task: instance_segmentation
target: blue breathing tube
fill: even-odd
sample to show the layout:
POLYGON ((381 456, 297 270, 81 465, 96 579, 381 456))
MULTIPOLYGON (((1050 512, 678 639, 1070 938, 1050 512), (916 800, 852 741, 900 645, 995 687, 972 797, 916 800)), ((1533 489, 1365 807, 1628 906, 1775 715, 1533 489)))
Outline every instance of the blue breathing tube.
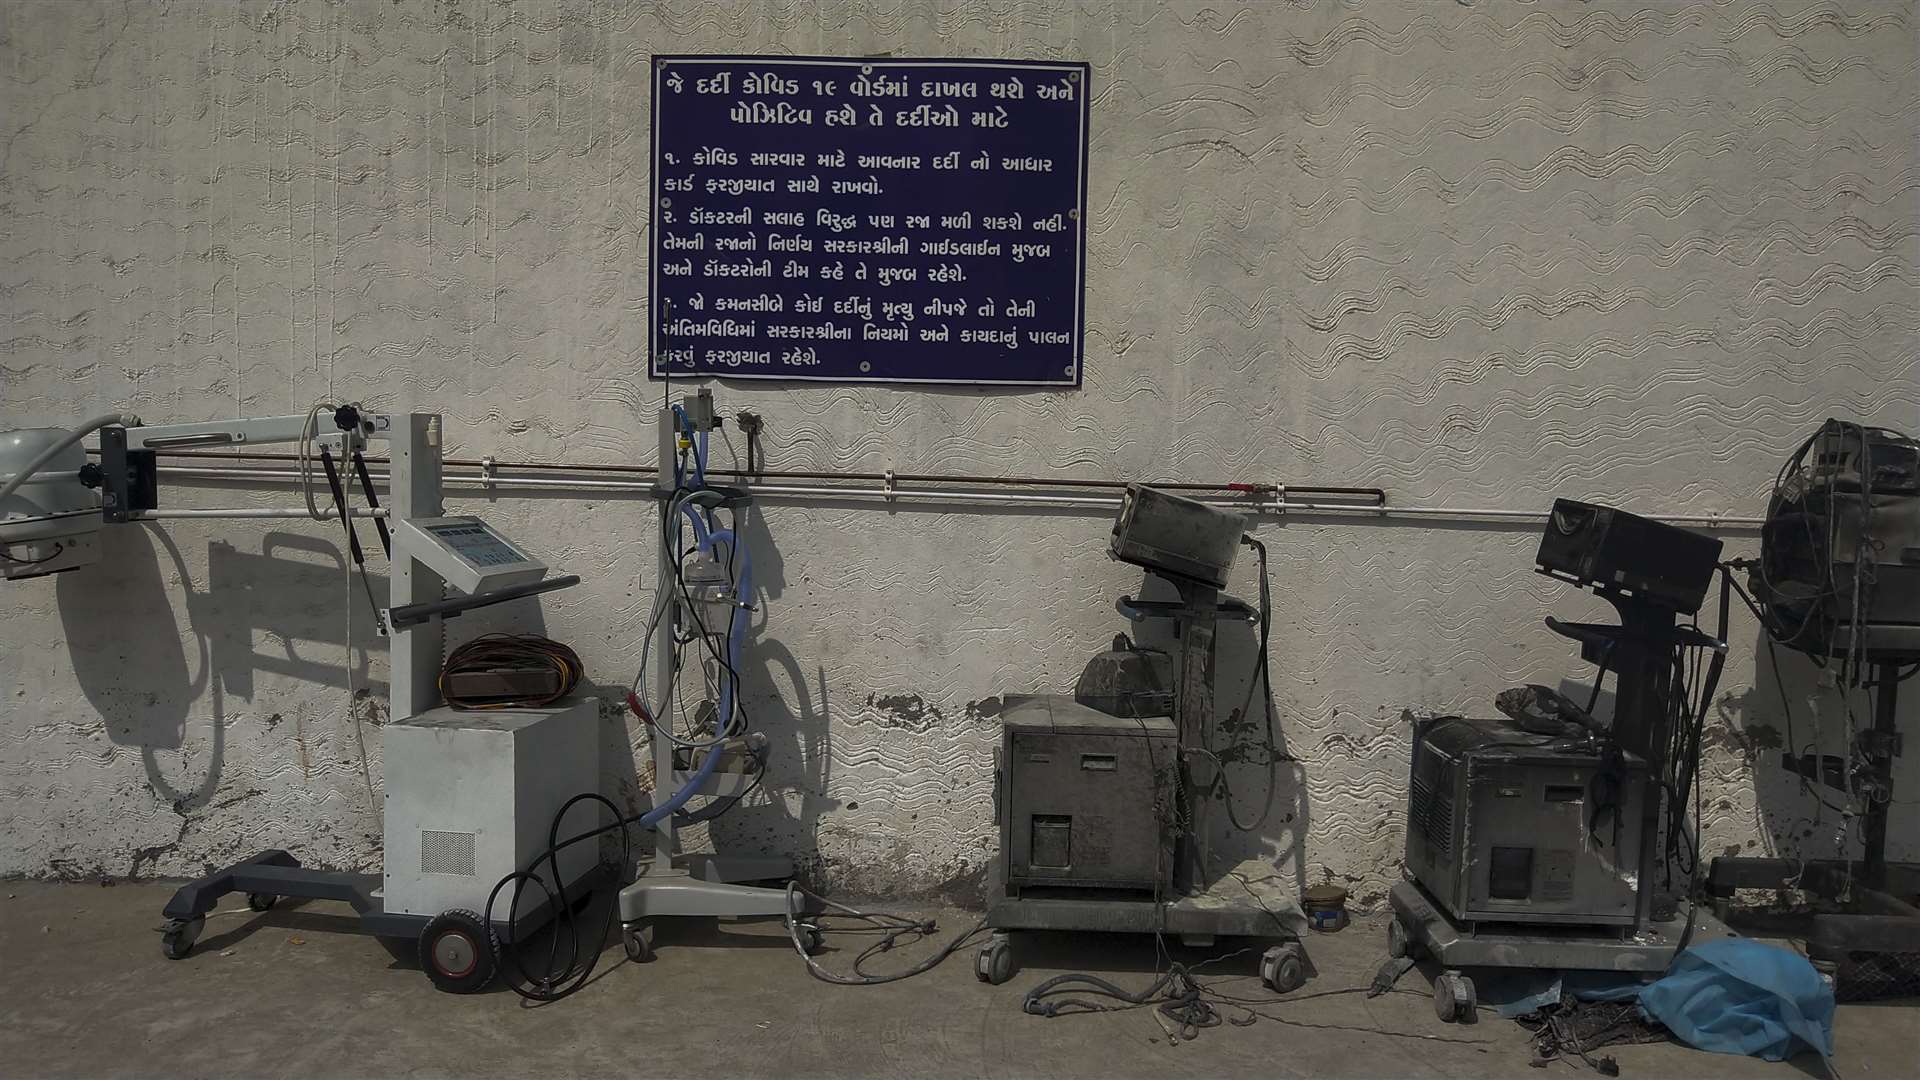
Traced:
MULTIPOLYGON (((742 547, 738 552, 740 567, 734 590, 734 608, 730 615, 727 648, 729 670, 722 679, 718 711, 723 731, 734 715, 737 673, 740 669, 748 620, 745 616, 747 602, 752 594, 752 580, 750 559, 746 550, 742 547)), ((651 827, 681 808, 694 797, 697 788, 713 775, 721 756, 717 739, 685 785, 666 801, 643 814, 637 823, 642 827, 651 827)), ((734 534, 730 528, 700 535, 699 551, 709 553, 716 544, 733 542, 734 534)))
MULTIPOLYGON (((718 714, 722 732, 734 717, 738 673, 742 666, 744 645, 749 619, 744 616, 753 591, 750 555, 746 548, 735 545, 735 535, 732 529, 713 530, 696 506, 682 500, 678 507, 692 523, 698 553, 709 554, 720 544, 726 544, 739 561, 739 571, 736 577, 726 645, 728 670, 722 679, 718 714)), ((686 783, 667 800, 643 814, 636 823, 648 829, 686 805, 716 770, 721 754, 720 737, 716 739, 686 783)), ((693 487, 703 486, 707 441, 706 432, 700 432, 695 439, 693 487)), ((674 412, 685 428, 690 428, 680 407, 675 405, 674 412)))

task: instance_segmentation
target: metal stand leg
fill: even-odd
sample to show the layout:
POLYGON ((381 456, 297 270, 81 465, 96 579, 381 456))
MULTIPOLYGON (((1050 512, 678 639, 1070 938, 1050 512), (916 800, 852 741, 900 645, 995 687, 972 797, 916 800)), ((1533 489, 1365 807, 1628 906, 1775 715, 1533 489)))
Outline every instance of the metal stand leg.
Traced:
POLYGON ((1898 742, 1896 715, 1898 687, 1898 667, 1891 663, 1880 663, 1876 668, 1875 711, 1873 725, 1865 739, 1868 760, 1871 765, 1871 779, 1874 789, 1867 808, 1863 825, 1864 853, 1863 880, 1868 888, 1878 890, 1887 888, 1885 850, 1889 810, 1892 802, 1892 757, 1898 742))
POLYGON ((730 917, 803 915, 818 909, 802 896, 797 896, 791 909, 786 890, 745 886, 698 879, 683 868, 652 868, 621 890, 619 897, 621 919, 624 923, 659 916, 707 916, 730 917))

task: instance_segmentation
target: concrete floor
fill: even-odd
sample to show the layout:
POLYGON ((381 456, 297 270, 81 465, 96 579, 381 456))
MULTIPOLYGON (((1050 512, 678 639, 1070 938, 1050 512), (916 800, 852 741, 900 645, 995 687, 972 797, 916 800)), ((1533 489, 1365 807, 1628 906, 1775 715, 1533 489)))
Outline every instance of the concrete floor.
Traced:
MULTIPOLYGON (((1473 1026, 1441 1025, 1417 973, 1386 998, 1311 994, 1366 985, 1383 954, 1383 924, 1373 917, 1307 941, 1316 975, 1304 990, 1276 999, 1253 978, 1250 955, 1208 967, 1209 981, 1222 992, 1259 1000, 1266 1017, 1245 1028, 1221 1026, 1176 1045, 1147 1010, 1044 1019, 1021 1013, 1023 992, 1057 970, 1100 970, 1127 986, 1145 985, 1153 958, 1151 942, 1086 935, 1027 938, 1021 974, 999 988, 976 982, 968 949, 925 976, 882 988, 840 988, 811 979, 776 923, 708 925, 661 933, 656 962, 632 965, 613 944, 592 984, 568 1001, 533 1009, 505 990, 464 997, 437 993, 412 962, 397 962, 379 941, 352 933, 344 907, 320 903, 288 905, 257 916, 233 896, 213 915, 192 955, 178 962, 161 958, 157 929, 170 886, 0 883, 0 1075, 382 1076, 619 1074, 641 1076, 1164 1076, 1535 1077, 1522 1029, 1487 1013, 1473 1026)), ((1836 1069, 1849 1080, 1914 1074, 1913 1010, 1908 1004, 1843 1006, 1837 1024, 1836 1069)), ((1817 1058, 1772 1065, 1664 1044, 1613 1048, 1625 1076, 1825 1076, 1817 1058)), ((861 939, 847 936, 821 962, 844 970, 861 939)), ((964 913, 944 912, 942 929, 971 925, 964 913)), ((904 967, 925 950, 913 950, 893 961, 904 967)))

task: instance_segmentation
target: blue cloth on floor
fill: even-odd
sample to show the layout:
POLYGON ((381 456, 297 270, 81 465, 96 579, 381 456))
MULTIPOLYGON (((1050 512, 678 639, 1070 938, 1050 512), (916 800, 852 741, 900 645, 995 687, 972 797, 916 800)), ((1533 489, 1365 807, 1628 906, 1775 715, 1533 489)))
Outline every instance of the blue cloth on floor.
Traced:
POLYGON ((1728 938, 1694 946, 1678 957, 1666 976, 1640 991, 1641 1009, 1691 1046, 1709 1051, 1781 1061, 1806 1048, 1831 1057, 1835 1003, 1833 992, 1807 959, 1796 953, 1748 939, 1728 938))
POLYGON ((1591 970, 1566 972, 1564 978, 1565 990, 1581 1001, 1612 1002, 1634 1000, 1647 985, 1644 976, 1634 973, 1591 970))

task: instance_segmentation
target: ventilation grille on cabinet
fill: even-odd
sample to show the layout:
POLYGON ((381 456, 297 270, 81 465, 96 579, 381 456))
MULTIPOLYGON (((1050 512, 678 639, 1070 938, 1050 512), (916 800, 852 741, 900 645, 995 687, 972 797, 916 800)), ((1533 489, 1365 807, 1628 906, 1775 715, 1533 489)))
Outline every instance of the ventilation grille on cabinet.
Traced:
POLYGON ((451 832, 423 830, 420 834, 420 869, 422 873, 451 874, 471 877, 475 872, 474 833, 466 832, 451 832))
POLYGON ((1435 856, 1442 859, 1450 857, 1453 828, 1453 810, 1451 794, 1439 792, 1423 778, 1416 777, 1412 784, 1410 806, 1413 827, 1417 829, 1435 856))

